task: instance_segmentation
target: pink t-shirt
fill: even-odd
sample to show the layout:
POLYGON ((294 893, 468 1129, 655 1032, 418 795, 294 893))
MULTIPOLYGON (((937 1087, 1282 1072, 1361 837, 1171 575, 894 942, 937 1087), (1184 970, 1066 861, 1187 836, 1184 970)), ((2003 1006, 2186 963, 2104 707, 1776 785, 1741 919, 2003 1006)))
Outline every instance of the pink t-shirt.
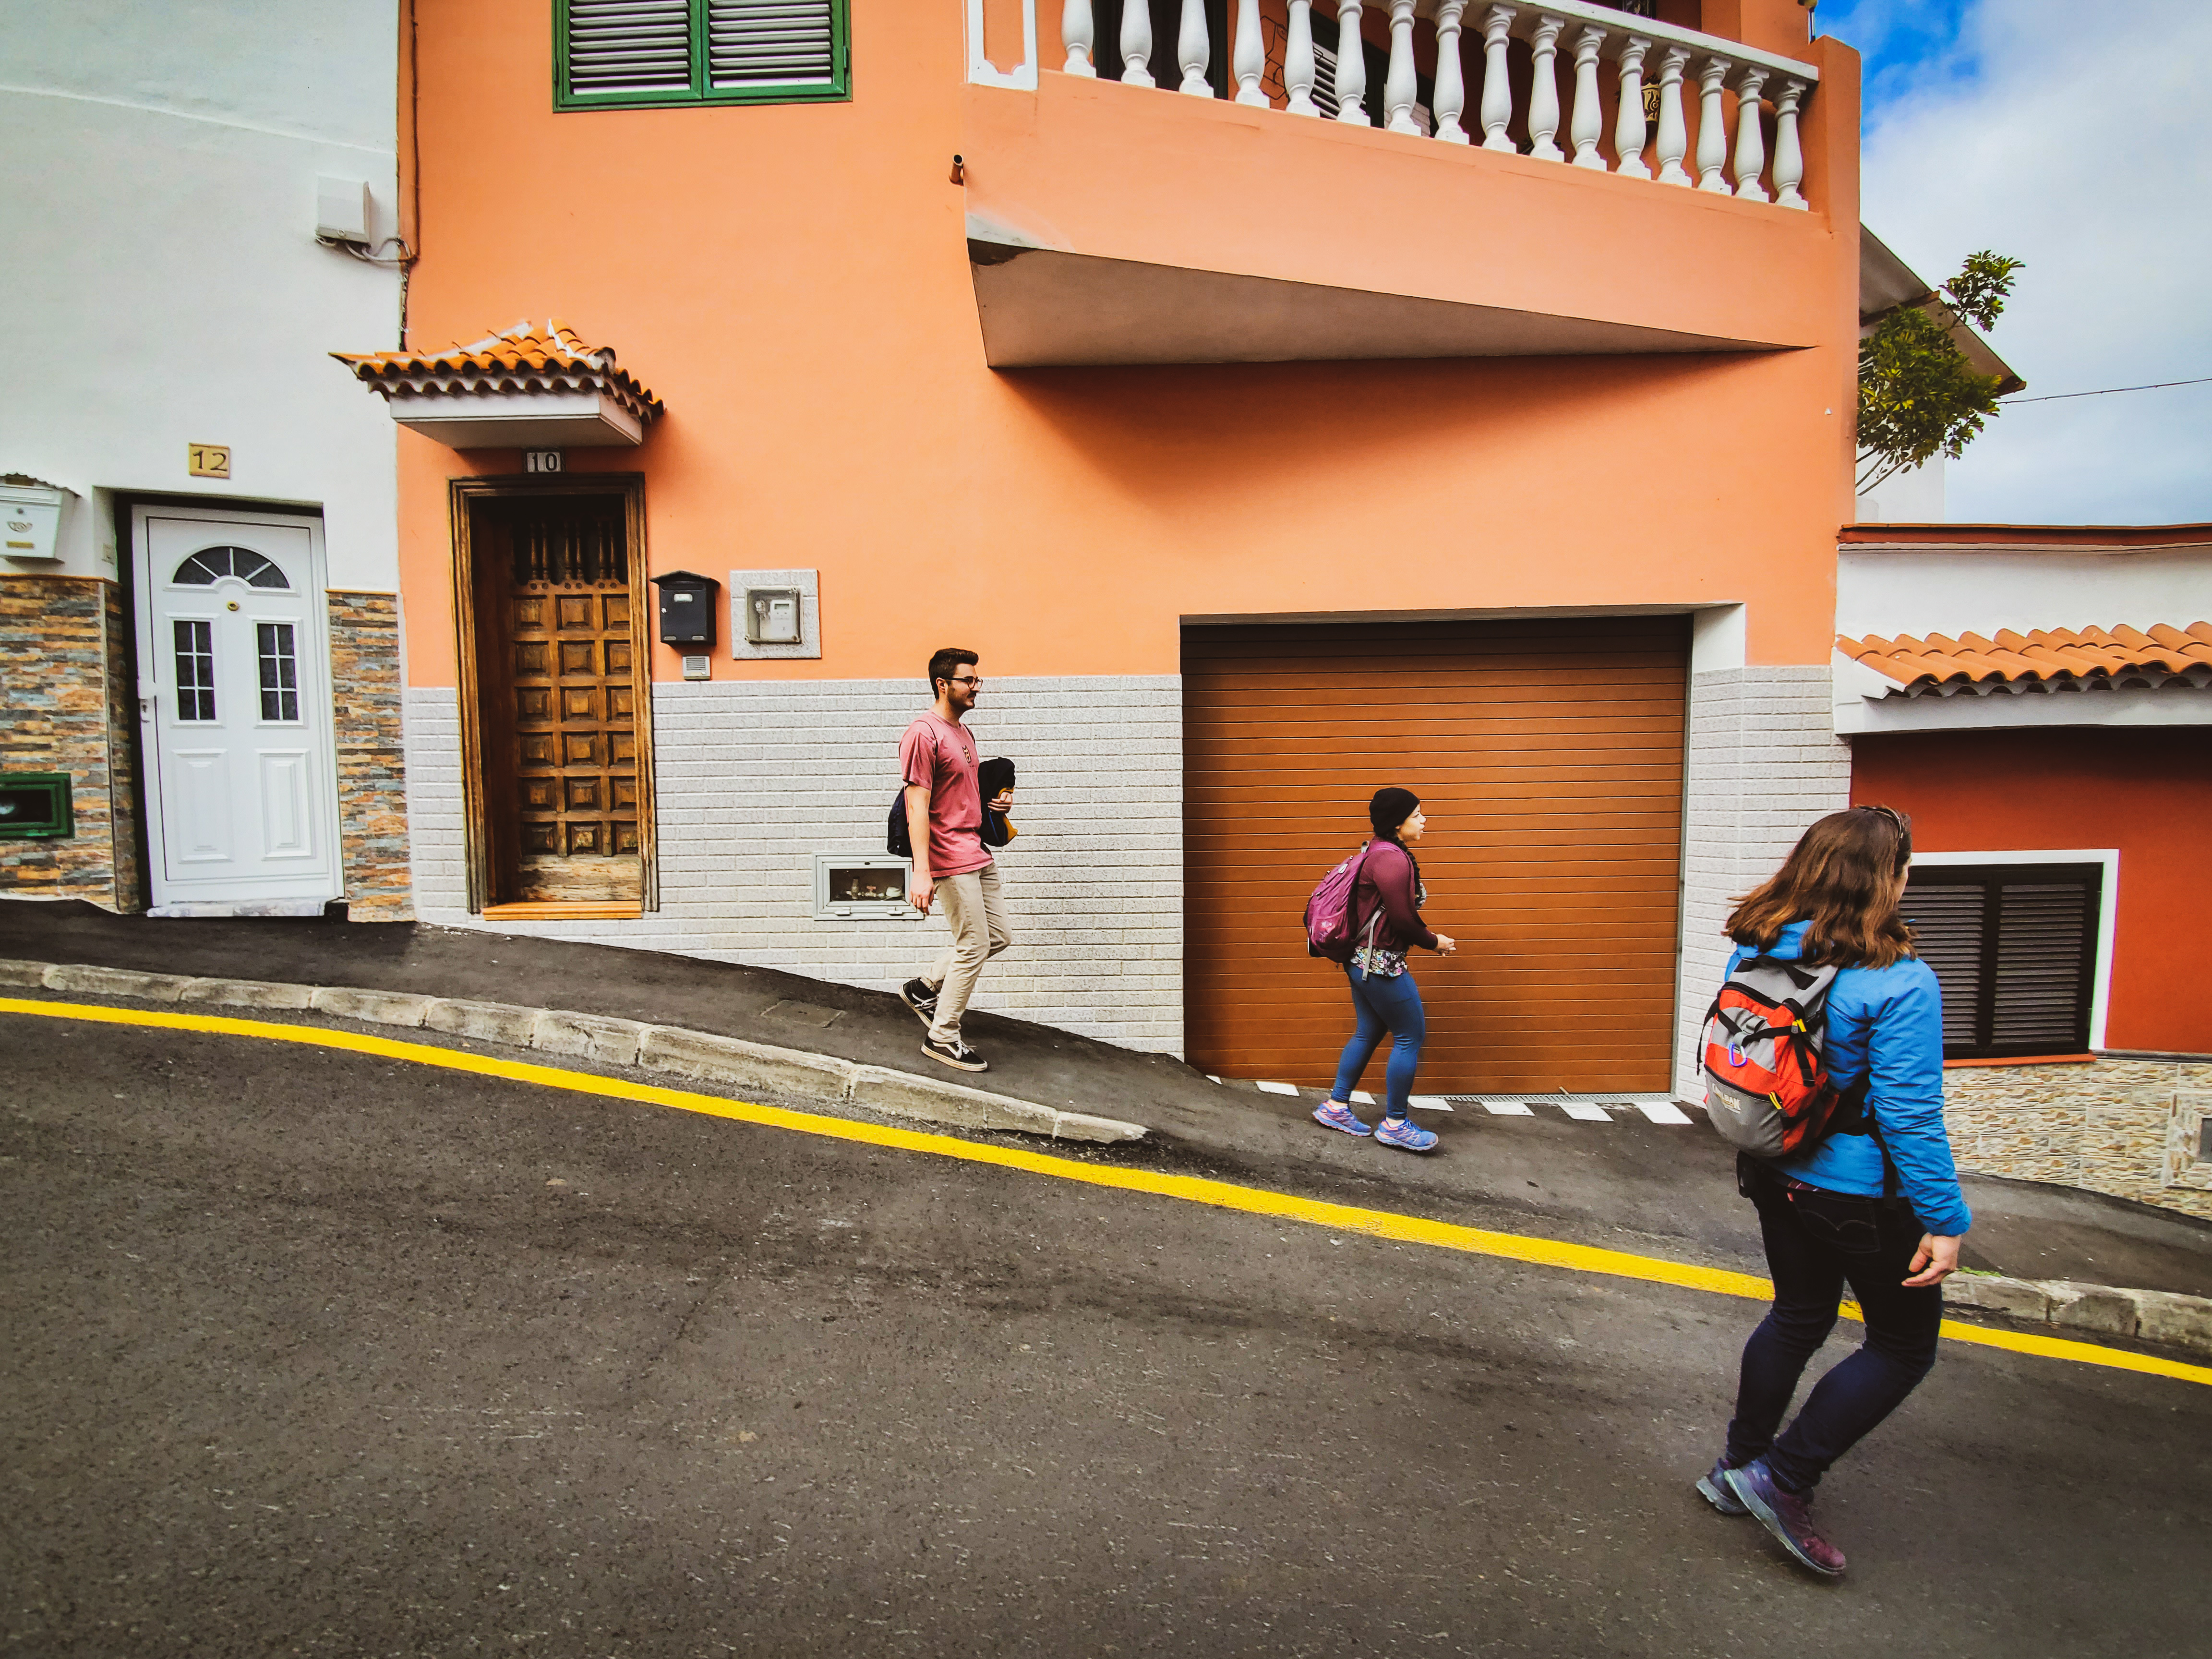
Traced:
POLYGON ((981 841, 981 806, 977 778, 977 752, 972 738, 963 726, 943 720, 933 712, 914 720, 902 737, 899 756, 905 783, 927 787, 930 790, 928 863, 933 878, 980 870, 994 861, 981 841))

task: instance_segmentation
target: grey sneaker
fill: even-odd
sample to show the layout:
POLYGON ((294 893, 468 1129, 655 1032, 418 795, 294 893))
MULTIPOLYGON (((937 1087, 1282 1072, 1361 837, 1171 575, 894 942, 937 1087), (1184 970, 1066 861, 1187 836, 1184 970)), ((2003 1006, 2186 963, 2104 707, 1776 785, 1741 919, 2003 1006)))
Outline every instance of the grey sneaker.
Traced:
POLYGON ((957 1039, 948 1042, 940 1042, 933 1037, 927 1039, 922 1046, 925 1054, 947 1066, 965 1071, 979 1073, 988 1070, 988 1062, 975 1050, 957 1039))
POLYGON ((1741 1516, 1749 1513, 1748 1509, 1735 1494, 1727 1480, 1727 1473, 1730 1466, 1723 1457, 1716 1462, 1711 1470, 1695 1482, 1695 1488, 1722 1516, 1741 1516))
POLYGON ((1792 1494, 1778 1486, 1763 1457, 1742 1468, 1727 1471, 1726 1481, 1737 1497, 1796 1562, 1825 1577, 1840 1577, 1846 1570, 1844 1554, 1817 1530, 1810 1517, 1810 1495, 1792 1494))
POLYGON ((899 993, 902 1001, 927 1026, 933 1025, 938 994, 917 976, 905 982, 899 993))

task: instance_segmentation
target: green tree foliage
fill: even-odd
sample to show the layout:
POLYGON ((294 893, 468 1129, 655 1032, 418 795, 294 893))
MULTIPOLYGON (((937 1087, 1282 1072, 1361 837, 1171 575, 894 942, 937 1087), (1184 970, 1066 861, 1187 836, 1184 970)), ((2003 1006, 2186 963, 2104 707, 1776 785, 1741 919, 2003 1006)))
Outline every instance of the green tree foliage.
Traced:
POLYGON ((1956 459, 1996 411, 2001 378, 1977 374, 1950 336, 1954 317, 1986 332, 2001 313, 2023 263, 1985 250, 1970 256, 1958 276, 1941 285, 1948 307, 1920 303, 1891 309, 1861 345, 1858 414, 1859 491, 1863 492, 1937 455, 1956 459))

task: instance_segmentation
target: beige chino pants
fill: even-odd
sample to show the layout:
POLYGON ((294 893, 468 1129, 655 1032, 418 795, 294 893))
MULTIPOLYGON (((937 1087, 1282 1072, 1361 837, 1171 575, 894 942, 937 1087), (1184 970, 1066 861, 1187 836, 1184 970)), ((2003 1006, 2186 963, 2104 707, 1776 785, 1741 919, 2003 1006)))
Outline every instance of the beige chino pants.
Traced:
POLYGON ((952 933, 952 945, 923 979, 937 990, 936 1016, 929 1034, 932 1040, 944 1044, 959 1041, 962 1019, 985 962, 1006 949, 1012 942, 1003 907, 999 870, 994 863, 980 870, 938 878, 934 889, 952 933))

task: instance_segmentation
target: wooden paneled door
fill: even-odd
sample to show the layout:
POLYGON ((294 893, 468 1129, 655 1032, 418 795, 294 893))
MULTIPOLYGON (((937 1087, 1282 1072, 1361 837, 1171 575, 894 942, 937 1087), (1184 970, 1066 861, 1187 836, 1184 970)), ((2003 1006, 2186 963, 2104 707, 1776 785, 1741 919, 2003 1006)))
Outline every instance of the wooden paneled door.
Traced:
MULTIPOLYGON (((1425 623, 1194 627, 1184 631, 1186 1044, 1193 1061, 1209 1073, 1327 1087, 1352 1019, 1342 969, 1306 954, 1299 916, 1313 884, 1367 838, 1366 801, 1383 785, 1405 787, 1422 798, 1431 829, 1419 848, 1431 926, 1460 941, 1454 958, 1415 953, 1429 1032, 1418 1085, 1425 1092, 1663 1091, 1669 1085, 1678 923, 1688 629, 1680 617, 1425 623)), ((1384 1056, 1378 1053, 1364 1085, 1380 1091, 1384 1056)))
POLYGON ((638 915, 647 903, 648 837, 644 614, 634 502, 627 495, 574 485, 551 491, 477 493, 465 501, 473 720, 471 812, 479 904, 488 913, 544 915, 638 915))

